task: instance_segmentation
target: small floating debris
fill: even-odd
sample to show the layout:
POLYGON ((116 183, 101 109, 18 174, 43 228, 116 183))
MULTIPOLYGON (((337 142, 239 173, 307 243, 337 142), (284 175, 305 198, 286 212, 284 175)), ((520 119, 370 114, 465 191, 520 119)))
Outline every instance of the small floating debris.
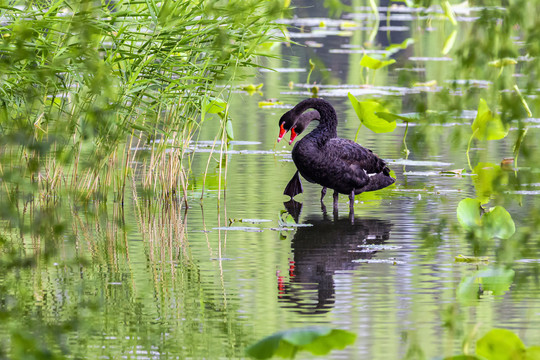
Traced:
POLYGON ((251 223, 255 224, 267 222, 271 222, 273 220, 265 219, 242 219, 244 218, 238 219, 230 218, 229 221, 230 225, 231 224, 235 222, 251 223))
POLYGON ((453 59, 449 57, 409 57, 408 59, 411 61, 452 61, 453 59))
POLYGON ((412 176, 437 176, 441 173, 440 172, 434 171, 406 171, 408 172, 404 172, 403 175, 412 176))
POLYGON ((398 250, 403 248, 402 246, 392 245, 381 245, 373 244, 369 244, 367 245, 360 245, 360 247, 378 251, 387 250, 398 250))
POLYGON ((462 175, 464 171, 464 169, 455 169, 451 170, 444 170, 440 172, 440 174, 447 175, 462 175))
POLYGON ((401 264, 405 264, 405 261, 401 261, 391 258, 388 259, 362 259, 352 260, 352 262, 357 263, 364 263, 375 264, 379 263, 395 265, 401 264))
POLYGON ((259 228, 255 227, 236 227, 232 226, 230 227, 217 227, 212 229, 216 230, 233 231, 257 232, 262 232, 263 230, 259 228))
POLYGON ((307 70, 304 68, 282 68, 264 69, 265 68, 258 70, 261 72, 272 72, 287 73, 300 72, 304 72, 307 70))
POLYGON ((509 191, 505 192, 505 194, 522 195, 540 195, 540 191, 536 190, 519 190, 515 191, 509 191))
POLYGON ((323 46, 323 44, 315 41, 306 40, 304 44, 308 47, 315 48, 322 48, 323 46))
POLYGON ((269 230, 274 231, 292 231, 296 230, 295 228, 291 227, 281 227, 277 228, 269 228, 269 230))
POLYGON ((434 167, 447 167, 453 165, 453 163, 449 163, 436 161, 427 161, 417 160, 399 159, 396 159, 392 160, 385 160, 393 165, 419 166, 434 167))

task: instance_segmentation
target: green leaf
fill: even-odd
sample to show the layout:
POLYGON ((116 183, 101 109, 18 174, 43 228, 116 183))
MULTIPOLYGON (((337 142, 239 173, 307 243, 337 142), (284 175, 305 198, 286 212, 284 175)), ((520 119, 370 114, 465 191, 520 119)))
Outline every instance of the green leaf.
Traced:
POLYGON ((455 14, 452 8, 452 7, 448 1, 445 1, 441 3, 445 16, 451 21, 452 25, 456 26, 457 25, 457 21, 455 17, 455 14))
POLYGON ((226 123, 225 130, 226 130, 227 138, 230 140, 234 140, 234 138, 232 122, 229 118, 226 123))
POLYGON ((455 356, 449 357, 444 358, 444 360, 485 360, 485 359, 478 357, 474 355, 459 355, 455 356))
POLYGON ((261 340, 247 349, 248 355, 259 359, 266 359, 275 356, 291 358, 295 355, 297 351, 305 350, 310 352, 315 355, 325 355, 334 349, 343 349, 347 346, 353 344, 356 339, 356 334, 345 330, 335 329, 322 326, 318 327, 311 327, 299 328, 287 330, 273 334, 261 340))
POLYGON ((513 65, 517 64, 517 60, 513 58, 503 58, 501 59, 495 60, 488 63, 488 65, 498 68, 501 68, 506 66, 513 65))
POLYGON ((483 337, 476 342, 476 354, 490 360, 506 360, 510 359, 514 360, 525 359, 525 346, 517 335, 510 330, 502 329, 494 329, 490 331, 483 337))
POLYGON ((281 338, 282 337, 280 333, 276 333, 248 347, 246 351, 248 355, 257 359, 266 359, 272 357, 276 352, 279 346, 280 346, 281 338))
POLYGON ((450 51, 454 45, 455 41, 457 37, 457 29, 456 29, 452 31, 452 32, 445 41, 445 42, 443 46, 442 53, 443 55, 447 55, 450 51))
POLYGON ((488 268, 483 270, 475 272, 473 275, 463 278, 458 287, 456 293, 458 300, 467 302, 478 299, 479 295, 489 294, 497 296, 505 293, 510 287, 512 285, 515 273, 512 269, 492 268, 488 268))
POLYGON ((367 55, 364 55, 361 60, 360 63, 361 66, 366 67, 370 69, 377 70, 392 64, 395 63, 395 59, 386 60, 382 60, 376 59, 367 55))
POLYGON ((526 349, 526 353, 525 360, 536 360, 540 359, 540 346, 533 346, 526 349))
POLYGON ((460 255, 455 256, 455 262, 472 263, 485 263, 489 262, 489 258, 487 257, 465 256, 467 255, 458 254, 460 255))
POLYGON ((203 106, 203 112, 205 113, 216 114, 220 112, 225 111, 227 104, 224 100, 217 98, 210 98, 210 100, 205 102, 203 106))
POLYGON ((398 44, 392 44, 387 47, 386 46, 385 53, 386 57, 387 57, 399 51, 399 50, 406 49, 409 45, 414 44, 414 39, 412 38, 406 38, 402 43, 398 44))
POLYGON ((487 163, 481 162, 476 165, 472 171, 475 175, 472 180, 475 187, 478 200, 483 204, 485 204, 489 202, 492 195, 496 192, 496 188, 498 184, 503 185, 507 183, 508 174, 502 171, 501 166, 491 163, 487 163))
POLYGON ((377 116, 376 113, 389 113, 387 109, 377 102, 368 100, 360 102, 349 92, 348 96, 358 117, 362 123, 364 125, 376 133, 380 133, 391 132, 395 129, 396 125, 396 121, 390 121, 384 118, 377 116))
POLYGON ((457 208, 457 217, 459 222, 465 229, 469 230, 473 230, 481 226, 482 222, 481 218, 482 210, 480 201, 476 199, 467 198, 460 201, 457 208))
POLYGON ((508 133, 509 129, 502 122, 500 117, 492 112, 484 99, 480 99, 476 118, 473 122, 472 129, 476 138, 480 140, 496 140, 504 138, 508 133))
POLYGON ((502 239, 507 239, 511 237, 515 232, 515 224, 510 214, 501 206, 496 206, 484 215, 482 219, 484 226, 485 231, 490 238, 496 237, 502 239))
POLYGON ((411 114, 407 116, 399 115, 394 113, 386 112, 375 112, 375 115, 389 122, 392 122, 397 120, 401 120, 405 122, 417 121, 420 119, 419 118, 418 114, 411 114))

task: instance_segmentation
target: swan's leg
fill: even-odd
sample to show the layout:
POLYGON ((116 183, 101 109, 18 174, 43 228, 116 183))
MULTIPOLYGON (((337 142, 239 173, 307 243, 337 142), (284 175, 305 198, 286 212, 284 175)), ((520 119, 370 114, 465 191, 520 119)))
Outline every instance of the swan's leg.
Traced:
POLYGON ((355 194, 354 189, 349 195, 350 212, 350 213, 354 213, 354 202, 355 194))
POLYGON ((354 225, 354 200, 355 194, 354 189, 349 195, 349 202, 350 206, 349 219, 352 225, 354 225))
POLYGON ((339 194, 335 189, 333 196, 333 207, 335 213, 338 209, 338 202, 339 194))
POLYGON ((327 189, 326 187, 323 187, 321 191, 321 197, 320 199, 321 203, 323 202, 323 198, 325 197, 327 189))
POLYGON ((321 209, 323 213, 323 216, 326 217, 327 213, 327 209, 324 203, 321 200, 321 209))

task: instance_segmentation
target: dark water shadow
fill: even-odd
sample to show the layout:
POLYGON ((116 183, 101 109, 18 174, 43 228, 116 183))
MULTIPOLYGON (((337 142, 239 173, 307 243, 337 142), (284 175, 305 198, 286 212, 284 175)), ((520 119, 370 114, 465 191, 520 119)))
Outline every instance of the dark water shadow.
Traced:
MULTIPOLYGON (((356 260, 364 260, 373 258, 379 250, 368 247, 366 245, 380 245, 389 239, 390 232, 392 225, 390 221, 373 218, 355 218, 353 224, 348 217, 331 219, 327 216, 307 218, 304 222, 313 225, 308 227, 298 227, 291 242, 293 258, 290 262, 288 281, 282 281, 279 285, 279 300, 283 306, 299 313, 306 314, 324 314, 333 308, 335 300, 335 293, 334 274, 339 271, 353 270, 360 265, 356 260)), ((299 211, 292 216, 298 218, 301 208, 301 204, 296 203, 293 209, 286 205, 289 210, 299 211)))

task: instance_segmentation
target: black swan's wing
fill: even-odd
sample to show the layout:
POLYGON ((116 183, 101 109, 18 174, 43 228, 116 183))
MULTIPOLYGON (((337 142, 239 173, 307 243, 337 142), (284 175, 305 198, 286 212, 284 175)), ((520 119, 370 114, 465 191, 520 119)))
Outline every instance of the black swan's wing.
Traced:
POLYGON ((304 192, 303 191, 303 190, 299 175, 299 171, 296 171, 292 178, 287 185, 284 191, 284 195, 288 195, 292 198, 297 195, 304 192))
POLYGON ((331 138, 326 144, 326 151, 333 154, 338 154, 339 158, 344 161, 364 170, 369 174, 373 174, 384 173, 384 175, 389 175, 390 171, 387 166, 386 163, 370 150, 362 146, 351 140, 340 138, 331 138))

